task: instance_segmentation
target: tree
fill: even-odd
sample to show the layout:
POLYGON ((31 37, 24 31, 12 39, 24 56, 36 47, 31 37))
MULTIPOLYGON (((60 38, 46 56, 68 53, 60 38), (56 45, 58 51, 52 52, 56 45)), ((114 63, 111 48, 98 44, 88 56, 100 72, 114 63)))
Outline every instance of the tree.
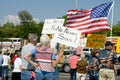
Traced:
POLYGON ((120 36, 120 24, 119 24, 115 26, 113 26, 112 33, 113 31, 113 36, 120 36))
POLYGON ((20 20, 21 26, 20 31, 21 29, 20 35, 21 33, 22 38, 27 38, 28 33, 36 33, 37 29, 36 25, 37 25, 35 21, 33 20, 32 16, 28 11, 24 10, 22 12, 21 10, 18 14, 20 20))
POLYGON ((32 17, 32 16, 28 11, 24 10, 22 12, 21 10, 18 14, 21 24, 24 24, 22 25, 27 24, 33 20, 32 17))
POLYGON ((12 23, 6 22, 8 23, 4 24, 4 27, 2 27, 1 31, 2 29, 2 33, 3 37, 13 37, 15 32, 16 32, 14 29, 14 24, 12 23))

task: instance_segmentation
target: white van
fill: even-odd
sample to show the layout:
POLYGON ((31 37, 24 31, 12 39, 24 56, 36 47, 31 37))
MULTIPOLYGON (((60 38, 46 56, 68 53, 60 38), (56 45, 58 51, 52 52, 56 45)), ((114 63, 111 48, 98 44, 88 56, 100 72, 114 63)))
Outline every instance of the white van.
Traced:
POLYGON ((92 48, 83 48, 83 52, 85 53, 89 53, 90 55, 92 48))

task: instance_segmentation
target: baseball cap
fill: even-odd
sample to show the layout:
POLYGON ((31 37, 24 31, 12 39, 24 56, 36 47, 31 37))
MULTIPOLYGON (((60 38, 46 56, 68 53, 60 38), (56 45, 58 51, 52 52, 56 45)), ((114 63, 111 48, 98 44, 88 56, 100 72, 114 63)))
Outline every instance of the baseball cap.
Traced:
POLYGON ((113 43, 110 41, 106 41, 105 46, 109 46, 109 45, 113 46, 113 43))

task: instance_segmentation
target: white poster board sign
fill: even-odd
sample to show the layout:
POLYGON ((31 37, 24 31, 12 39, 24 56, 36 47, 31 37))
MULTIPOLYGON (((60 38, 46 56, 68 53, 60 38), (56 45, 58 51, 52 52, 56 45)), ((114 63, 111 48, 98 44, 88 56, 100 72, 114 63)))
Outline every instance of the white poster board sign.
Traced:
POLYGON ((86 44, 87 38, 82 38, 81 40, 80 38, 79 45, 80 46, 83 48, 87 47, 86 46, 86 44))
POLYGON ((63 26, 64 22, 64 19, 45 19, 44 25, 42 30, 42 34, 54 34, 55 33, 52 27, 61 26, 63 26))
POLYGON ((68 46, 74 47, 78 47, 79 45, 79 41, 81 33, 79 30, 69 28, 62 26, 60 28, 59 26, 59 30, 57 27, 56 31, 57 30, 53 38, 53 41, 58 42, 56 43, 64 44, 68 46))

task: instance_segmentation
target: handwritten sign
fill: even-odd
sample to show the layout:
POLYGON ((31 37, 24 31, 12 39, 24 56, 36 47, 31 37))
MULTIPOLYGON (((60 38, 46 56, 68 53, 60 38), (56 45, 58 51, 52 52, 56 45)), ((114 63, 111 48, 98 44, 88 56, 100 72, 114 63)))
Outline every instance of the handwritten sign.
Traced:
POLYGON ((93 48, 104 48, 104 44, 106 40, 106 36, 102 34, 88 34, 87 39, 86 47, 93 48))
POLYGON ((79 30, 69 28, 62 26, 57 27, 59 28, 53 28, 55 31, 56 32, 53 38, 54 41, 59 43, 62 44, 69 46, 76 47, 80 46, 79 45, 79 41, 81 33, 79 30))
POLYGON ((64 19, 45 19, 44 25, 42 30, 42 34, 54 34, 55 33, 53 29, 51 28, 54 27, 59 26, 63 26, 64 22, 64 19))
POLYGON ((83 48, 87 46, 86 45, 87 38, 82 38, 81 40, 80 38, 79 45, 80 46, 83 48))

